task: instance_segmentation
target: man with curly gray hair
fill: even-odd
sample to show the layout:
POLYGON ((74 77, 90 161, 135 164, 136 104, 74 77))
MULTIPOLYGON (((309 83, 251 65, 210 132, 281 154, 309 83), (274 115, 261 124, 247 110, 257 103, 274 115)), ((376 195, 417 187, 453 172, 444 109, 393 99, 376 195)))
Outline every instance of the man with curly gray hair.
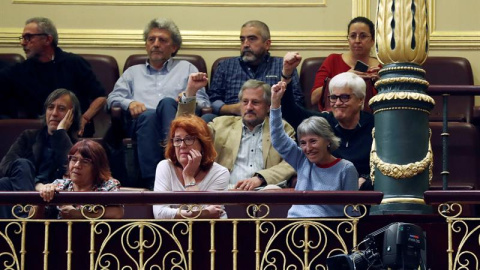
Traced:
MULTIPOLYGON (((136 139, 139 163, 142 179, 142 186, 152 189, 154 181, 156 165, 163 159, 163 150, 162 143, 166 137, 171 123, 175 116, 177 109, 177 98, 186 88, 189 75, 199 71, 194 65, 186 61, 173 58, 177 53, 182 44, 182 38, 179 30, 175 23, 169 19, 158 18, 150 21, 145 28, 143 37, 148 58, 145 63, 133 66, 127 69, 117 82, 112 93, 109 94, 107 101, 109 107, 118 106, 128 114, 127 134, 136 139)), ((200 108, 210 106, 209 99, 203 87, 199 91, 199 97, 196 101, 200 108)))

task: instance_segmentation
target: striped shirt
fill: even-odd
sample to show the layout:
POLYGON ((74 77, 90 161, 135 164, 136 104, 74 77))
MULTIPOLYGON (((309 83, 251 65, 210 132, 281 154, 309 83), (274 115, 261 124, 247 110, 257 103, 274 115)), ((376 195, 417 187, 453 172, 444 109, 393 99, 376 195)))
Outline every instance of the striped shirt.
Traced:
MULTIPOLYGON (((272 85, 276 84, 282 79, 281 75, 283 66, 283 58, 279 57, 271 57, 268 52, 262 63, 255 69, 252 68, 239 57, 233 57, 220 62, 211 81, 209 92, 210 100, 212 104, 213 113, 218 115, 221 107, 226 104, 234 104, 239 102, 238 94, 243 84, 250 79, 254 79, 262 81, 272 85)), ((304 100, 303 93, 300 87, 299 79, 297 71, 295 69, 291 82, 296 103, 300 105, 304 105, 304 100)))
POLYGON ((264 169, 263 158, 262 138, 264 122, 258 125, 251 131, 244 124, 242 131, 242 137, 237 156, 230 176, 229 189, 234 189, 238 181, 250 178, 258 171, 264 169))

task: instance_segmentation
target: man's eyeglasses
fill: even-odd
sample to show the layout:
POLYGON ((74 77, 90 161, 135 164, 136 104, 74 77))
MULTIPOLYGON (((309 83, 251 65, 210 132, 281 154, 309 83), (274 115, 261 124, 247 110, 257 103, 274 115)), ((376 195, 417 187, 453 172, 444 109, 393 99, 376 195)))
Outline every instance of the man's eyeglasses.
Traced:
POLYGON ((349 101, 351 97, 351 95, 347 94, 342 94, 340 95, 329 95, 328 97, 331 103, 335 103, 339 98, 341 102, 344 103, 349 101))
POLYGON ((20 37, 19 38, 20 41, 25 40, 23 41, 30 42, 31 39, 36 36, 48 36, 48 34, 44 33, 31 34, 27 33, 28 34, 25 34, 20 37))
POLYGON ((197 138, 192 136, 188 136, 183 139, 179 138, 173 138, 172 141, 174 146, 176 147, 180 147, 183 141, 185 144, 185 145, 189 146, 193 145, 196 139, 197 138))
POLYGON ((357 35, 357 33, 352 33, 348 35, 347 38, 353 41, 357 39, 357 37, 362 41, 370 37, 371 37, 371 36, 364 33, 361 33, 357 35))
POLYGON ((75 163, 80 162, 81 165, 89 165, 93 163, 92 159, 86 158, 82 158, 72 155, 68 155, 68 159, 71 163, 72 161, 75 165, 75 163))

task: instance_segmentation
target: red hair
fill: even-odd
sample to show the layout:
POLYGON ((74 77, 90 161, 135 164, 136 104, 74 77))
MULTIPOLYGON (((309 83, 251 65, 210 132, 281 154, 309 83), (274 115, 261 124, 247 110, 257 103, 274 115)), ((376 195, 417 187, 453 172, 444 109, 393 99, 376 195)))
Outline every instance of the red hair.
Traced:
POLYGON ((176 130, 180 128, 184 129, 190 136, 195 136, 198 140, 202 147, 202 158, 200 166, 200 169, 206 171, 210 169, 217 155, 217 154, 214 148, 213 140, 211 135, 210 130, 204 120, 197 116, 193 115, 186 115, 184 116, 180 116, 173 120, 171 124, 166 147, 165 152, 165 157, 171 160, 176 166, 180 166, 175 153, 175 148, 173 145, 172 140, 176 130))
MULTIPOLYGON (((68 155, 73 155, 78 152, 83 158, 88 158, 92 160, 93 175, 93 179, 94 184, 100 184, 112 178, 108 160, 106 153, 103 147, 98 143, 89 139, 85 139, 80 141, 73 145, 68 155)), ((68 171, 68 176, 70 173, 68 171)))

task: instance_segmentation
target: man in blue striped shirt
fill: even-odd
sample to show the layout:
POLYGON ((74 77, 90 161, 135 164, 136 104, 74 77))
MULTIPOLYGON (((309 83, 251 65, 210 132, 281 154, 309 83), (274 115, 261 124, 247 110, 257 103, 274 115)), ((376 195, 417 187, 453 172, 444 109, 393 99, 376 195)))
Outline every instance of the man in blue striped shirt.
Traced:
MULTIPOLYGON (((271 45, 270 32, 268 27, 264 22, 254 20, 246 22, 242 27, 240 36, 241 46, 241 55, 238 57, 233 57, 220 62, 211 80, 211 85, 209 91, 210 99, 214 115, 203 116, 208 121, 212 119, 217 115, 240 115, 240 110, 241 106, 238 98, 238 94, 243 84, 250 79, 254 79, 265 82, 271 85, 278 83, 282 77, 283 58, 270 56, 269 50, 271 45)), ((292 85, 296 103, 303 106, 303 94, 300 85, 297 70, 286 80, 292 78, 292 85)))

